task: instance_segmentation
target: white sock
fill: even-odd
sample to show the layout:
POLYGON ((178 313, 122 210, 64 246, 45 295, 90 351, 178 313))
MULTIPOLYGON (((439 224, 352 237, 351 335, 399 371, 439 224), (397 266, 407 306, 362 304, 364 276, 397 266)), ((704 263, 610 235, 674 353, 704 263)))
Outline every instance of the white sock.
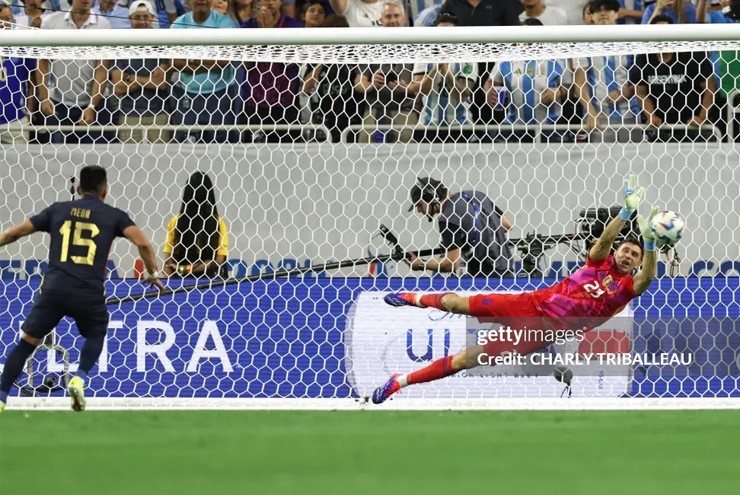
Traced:
POLYGON ((399 384, 400 384, 401 388, 408 386, 407 379, 407 375, 405 374, 401 375, 399 375, 396 379, 399 384))
POLYGON ((419 307, 424 307, 421 302, 422 293, 415 293, 414 296, 414 304, 418 306, 419 307))

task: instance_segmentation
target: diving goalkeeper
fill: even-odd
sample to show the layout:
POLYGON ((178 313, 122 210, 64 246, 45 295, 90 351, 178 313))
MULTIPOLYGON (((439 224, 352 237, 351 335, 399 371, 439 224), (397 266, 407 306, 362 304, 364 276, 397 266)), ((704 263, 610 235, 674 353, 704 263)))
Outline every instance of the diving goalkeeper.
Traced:
POLYGON ((638 207, 644 188, 637 189, 636 176, 630 176, 623 187, 624 205, 618 216, 611 220, 589 252, 584 266, 554 286, 539 290, 517 294, 485 293, 468 297, 460 296, 453 293, 399 293, 386 295, 385 302, 393 306, 432 307, 458 314, 489 318, 512 328, 540 330, 526 333, 538 337, 513 341, 498 339, 489 340, 486 344, 472 346, 455 355, 441 358, 424 368, 406 375, 392 374, 385 384, 374 390, 372 401, 378 405, 405 386, 436 380, 479 365, 492 363, 494 357, 510 352, 526 355, 546 348, 564 335, 586 332, 602 324, 619 312, 633 299, 647 290, 655 276, 657 267, 656 242, 649 223, 659 210, 654 208, 646 220, 641 214, 637 217, 643 243, 633 237, 613 246, 616 238, 638 207), (641 263, 643 268, 632 276, 641 263))

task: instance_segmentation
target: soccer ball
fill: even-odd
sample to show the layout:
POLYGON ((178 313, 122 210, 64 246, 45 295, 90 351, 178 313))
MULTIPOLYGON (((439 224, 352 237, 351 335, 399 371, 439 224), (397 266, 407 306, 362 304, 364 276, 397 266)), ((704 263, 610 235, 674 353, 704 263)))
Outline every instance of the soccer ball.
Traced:
POLYGON ((681 238, 685 225, 684 221, 679 213, 671 211, 662 211, 653 217, 650 227, 654 234, 658 245, 669 246, 675 245, 681 238))

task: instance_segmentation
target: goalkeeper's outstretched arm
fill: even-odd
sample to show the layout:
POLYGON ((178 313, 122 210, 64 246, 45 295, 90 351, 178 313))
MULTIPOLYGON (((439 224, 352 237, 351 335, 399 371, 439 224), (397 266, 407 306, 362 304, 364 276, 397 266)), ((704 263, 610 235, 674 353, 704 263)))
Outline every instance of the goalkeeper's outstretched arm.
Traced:
POLYGON ((637 188, 637 180, 635 175, 630 175, 626 180, 623 188, 624 204, 618 216, 611 220, 607 225, 599 238, 589 252, 589 258, 594 261, 606 259, 610 253, 614 242, 624 226, 638 206, 641 197, 644 192, 644 188, 637 188))
POLYGON ((612 249, 613 244, 626 222, 619 215, 609 222, 595 244, 592 247, 589 252, 589 258, 594 261, 598 261, 606 259, 609 255, 612 249))
POLYGON ((646 248, 643 258, 642 267, 639 272, 635 276, 633 286, 634 292, 638 295, 640 295, 646 291, 655 277, 657 272, 657 257, 655 249, 651 250, 646 248))
POLYGON ((640 215, 638 215, 637 219, 643 241, 643 246, 644 252, 641 270, 635 275, 634 279, 633 288, 636 294, 640 295, 648 289, 657 272, 656 240, 650 225, 653 219, 660 209, 654 206, 647 219, 640 215))

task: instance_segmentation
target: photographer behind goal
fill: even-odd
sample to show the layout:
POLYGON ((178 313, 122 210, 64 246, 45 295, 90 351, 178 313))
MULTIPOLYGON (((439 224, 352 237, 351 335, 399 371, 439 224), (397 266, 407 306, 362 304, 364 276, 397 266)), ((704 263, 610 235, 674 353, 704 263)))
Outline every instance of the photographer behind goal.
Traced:
POLYGON ((411 254, 408 263, 414 271, 450 272, 458 273, 464 261, 466 275, 470 276, 499 277, 514 276, 512 269, 512 251, 505 233, 513 227, 512 221, 504 215, 503 211, 483 192, 472 190, 450 193, 447 188, 441 181, 428 177, 418 178, 410 192, 412 204, 408 211, 414 210, 427 217, 430 223, 437 215, 442 248, 447 252, 440 257, 424 260, 411 254))

